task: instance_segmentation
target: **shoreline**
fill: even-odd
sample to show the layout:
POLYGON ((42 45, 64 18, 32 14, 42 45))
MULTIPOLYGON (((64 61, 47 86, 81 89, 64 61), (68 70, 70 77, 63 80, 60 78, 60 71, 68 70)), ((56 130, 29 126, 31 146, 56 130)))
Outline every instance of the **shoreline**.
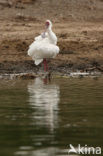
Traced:
POLYGON ((19 73, 7 74, 0 74, 0 79, 3 80, 10 80, 21 79, 26 80, 31 79, 35 79, 37 77, 45 78, 49 78, 51 79, 52 77, 59 78, 57 77, 68 78, 80 78, 91 77, 95 78, 103 76, 103 73, 99 72, 83 72, 79 71, 75 72, 71 72, 67 74, 60 73, 58 72, 59 73, 56 72, 52 73, 40 71, 41 72, 35 73, 27 73, 29 72, 25 73, 27 72, 23 73, 19 73))

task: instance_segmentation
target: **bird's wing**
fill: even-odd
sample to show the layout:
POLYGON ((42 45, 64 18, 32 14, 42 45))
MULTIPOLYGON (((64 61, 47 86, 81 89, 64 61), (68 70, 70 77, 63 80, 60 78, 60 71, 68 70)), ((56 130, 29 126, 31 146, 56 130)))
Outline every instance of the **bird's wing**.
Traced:
POLYGON ((42 34, 34 38, 35 41, 40 41, 48 37, 48 35, 45 31, 45 33, 40 33, 42 34))
POLYGON ((41 41, 43 39, 41 35, 38 36, 33 39, 36 41, 41 41))

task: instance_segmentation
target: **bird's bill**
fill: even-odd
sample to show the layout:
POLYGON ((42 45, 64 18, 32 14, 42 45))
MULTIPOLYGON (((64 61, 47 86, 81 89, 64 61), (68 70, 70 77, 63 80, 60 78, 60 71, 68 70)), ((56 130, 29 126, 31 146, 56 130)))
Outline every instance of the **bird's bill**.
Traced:
POLYGON ((46 22, 45 24, 45 28, 44 33, 46 33, 48 28, 50 24, 47 20, 46 22))
POLYGON ((50 24, 47 20, 45 24, 47 30, 48 26, 49 27, 50 24))

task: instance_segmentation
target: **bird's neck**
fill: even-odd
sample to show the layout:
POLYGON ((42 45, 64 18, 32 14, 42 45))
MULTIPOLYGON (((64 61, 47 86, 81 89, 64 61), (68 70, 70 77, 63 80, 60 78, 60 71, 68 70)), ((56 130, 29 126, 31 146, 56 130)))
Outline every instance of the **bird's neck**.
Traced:
POLYGON ((55 39, 54 34, 51 27, 49 27, 48 30, 48 36, 50 43, 55 44, 55 39))
POLYGON ((52 32, 52 29, 50 25, 47 31, 49 32, 47 33, 50 33, 52 32))

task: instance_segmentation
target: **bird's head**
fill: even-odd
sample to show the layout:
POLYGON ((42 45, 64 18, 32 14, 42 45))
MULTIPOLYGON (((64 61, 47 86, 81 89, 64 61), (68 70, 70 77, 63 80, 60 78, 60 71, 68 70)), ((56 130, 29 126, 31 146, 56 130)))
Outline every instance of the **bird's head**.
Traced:
POLYGON ((46 29, 53 27, 52 26, 52 22, 50 20, 46 20, 45 26, 46 24, 46 29))

